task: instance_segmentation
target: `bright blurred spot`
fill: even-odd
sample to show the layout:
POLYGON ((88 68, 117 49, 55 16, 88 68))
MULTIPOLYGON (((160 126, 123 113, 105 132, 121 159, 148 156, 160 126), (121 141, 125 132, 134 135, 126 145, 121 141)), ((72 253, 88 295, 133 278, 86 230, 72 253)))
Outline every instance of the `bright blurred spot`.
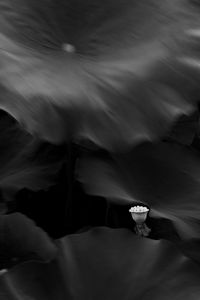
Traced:
POLYGON ((65 43, 62 45, 62 49, 66 52, 70 53, 74 53, 76 51, 75 47, 71 44, 67 43, 65 43))

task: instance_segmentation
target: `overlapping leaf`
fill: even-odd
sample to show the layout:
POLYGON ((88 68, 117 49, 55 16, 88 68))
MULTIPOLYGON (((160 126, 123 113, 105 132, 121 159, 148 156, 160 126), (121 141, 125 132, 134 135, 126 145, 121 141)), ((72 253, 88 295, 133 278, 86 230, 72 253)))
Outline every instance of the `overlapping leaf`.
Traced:
POLYGON ((1 111, 0 118, 0 137, 1 141, 0 146, 0 187, 5 197, 12 197, 19 189, 28 188, 34 190, 46 189, 57 180, 56 178, 64 157, 64 151, 48 144, 44 144, 36 138, 25 132, 14 119, 8 116, 8 115, 1 111))
POLYGON ((21 300, 29 299, 42 300, 59 300, 70 299, 83 300, 94 299, 101 300, 120 299, 129 300, 136 299, 148 300, 153 299, 157 300, 182 299, 185 297, 189 300, 197 300, 200 296, 199 280, 200 272, 199 265, 194 263, 180 253, 171 243, 163 241, 156 241, 138 238, 131 231, 125 230, 115 230, 103 228, 96 228, 85 233, 72 235, 66 237, 58 241, 59 256, 55 261, 48 264, 27 263, 12 270, 0 277, 1 300, 12 300, 18 298, 21 300))
POLYGON ((196 137, 197 137, 199 130, 199 113, 196 111, 192 116, 182 117, 176 122, 169 133, 165 138, 165 140, 172 141, 180 144, 187 145, 191 145, 196 137))
POLYGON ((34 222, 21 213, 13 213, 6 215, 1 215, 0 218, 0 269, 9 268, 16 264, 23 261, 34 259, 45 261, 53 259, 57 254, 57 250, 54 244, 44 231, 35 225, 34 222))
POLYGON ((90 157, 80 160, 77 167, 79 180, 83 183, 87 192, 91 194, 105 197, 110 201, 121 204, 132 204, 140 202, 148 205, 151 209, 150 216, 167 218, 173 222, 182 238, 186 239, 199 238, 200 228, 200 201, 199 203, 200 191, 199 185, 200 177, 200 159, 199 154, 188 149, 174 144, 161 143, 155 145, 149 144, 145 144, 135 148, 132 152, 116 156, 112 159, 102 159, 95 157, 90 157))

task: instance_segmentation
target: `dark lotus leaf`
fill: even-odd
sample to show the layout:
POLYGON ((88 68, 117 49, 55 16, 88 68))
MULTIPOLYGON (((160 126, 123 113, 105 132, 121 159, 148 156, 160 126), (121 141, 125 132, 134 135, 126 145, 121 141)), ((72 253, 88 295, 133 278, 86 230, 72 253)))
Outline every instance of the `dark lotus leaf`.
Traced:
POLYGON ((118 300, 148 300, 152 299, 157 300, 180 300, 184 299, 193 300, 199 299, 200 295, 199 279, 200 273, 200 267, 180 253, 171 243, 164 241, 155 241, 148 239, 143 239, 136 236, 129 230, 116 230, 105 228, 96 228, 85 233, 72 235, 65 237, 58 241, 59 254, 56 260, 48 264, 28 263, 20 265, 0 277, 1 300, 13 300, 18 297, 21 300, 29 299, 40 300, 63 300, 67 299, 86 300, 90 299, 105 300, 117 299, 118 300))
POLYGON ((34 190, 46 189, 55 182, 63 160, 64 154, 55 146, 43 143, 23 130, 16 121, 4 112, 0 111, 0 137, 1 141, 0 146, 0 188, 6 198, 5 201, 14 195, 20 189, 27 188, 34 190))
POLYGON ((165 143, 164 142, 156 145, 148 144, 144 144, 135 148, 132 152, 117 156, 113 159, 102 159, 95 157, 89 157, 81 160, 77 166, 77 177, 83 184, 87 192, 91 194, 105 197, 110 201, 124 205, 129 205, 140 202, 147 205, 151 208, 150 217, 158 217, 168 219, 172 221, 181 237, 185 239, 199 238, 200 230, 200 204, 199 200, 200 196, 200 157, 198 153, 178 145, 165 143))
POLYGON ((188 115, 193 111, 199 89, 199 45, 198 30, 200 23, 199 19, 200 13, 199 6, 192 1, 168 0, 164 1, 156 0, 102 0, 89 0, 85 1, 73 0, 43 0, 39 2, 32 0, 0 0, 0 87, 1 91, 0 106, 19 121, 29 132, 34 133, 47 140, 55 143, 73 137, 76 142, 88 142, 111 149, 121 148, 125 146, 139 143, 145 140, 153 140, 157 139, 167 132, 173 122, 183 115, 188 115))
POLYGON ((197 112, 196 111, 193 115, 189 116, 184 116, 179 119, 174 125, 168 135, 168 136, 165 137, 165 140, 178 143, 185 145, 191 145, 195 137, 198 133, 199 129, 199 113, 197 112))
POLYGON ((45 261, 53 259, 57 253, 55 245, 43 230, 36 226, 34 222, 21 213, 13 213, 6 215, 1 215, 0 218, 0 269, 8 268, 23 261, 34 259, 45 261))

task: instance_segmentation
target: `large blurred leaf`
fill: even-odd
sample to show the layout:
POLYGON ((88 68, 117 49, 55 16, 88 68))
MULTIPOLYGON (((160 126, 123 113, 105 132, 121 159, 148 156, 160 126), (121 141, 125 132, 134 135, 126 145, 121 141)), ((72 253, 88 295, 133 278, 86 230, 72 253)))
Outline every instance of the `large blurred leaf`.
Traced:
POLYGON ((8 272, 0 277, 1 300, 25 299, 44 300, 63 300, 67 299, 86 300, 90 299, 105 300, 117 299, 118 300, 148 300, 152 299, 157 300, 177 300, 181 299, 196 300, 200 297, 199 279, 200 273, 200 267, 178 252, 176 248, 170 243, 162 241, 156 241, 139 238, 127 230, 114 230, 103 228, 96 228, 88 232, 69 236, 58 241, 59 255, 55 261, 47 264, 26 263, 8 272))
POLYGON ((47 140, 54 142, 60 142, 73 136, 75 141, 90 142, 111 149, 115 149, 139 143, 145 140, 154 140, 165 134, 174 121, 180 116, 190 114, 194 107, 194 102, 199 99, 196 95, 199 90, 199 43, 198 32, 200 24, 199 18, 200 14, 199 7, 193 1, 127 0, 89 0, 85 1, 73 0, 43 0, 39 2, 31 0, 0 0, 0 85, 1 89, 0 106, 22 123, 29 132, 34 133, 47 140))
POLYGON ((77 174, 78 178, 83 184, 87 192, 91 194, 105 197, 110 201, 120 204, 132 204, 140 202, 150 206, 151 209, 150 216, 155 217, 162 217, 173 222, 182 238, 199 238, 200 230, 200 158, 199 154, 188 149, 174 144, 161 143, 156 145, 146 144, 136 147, 134 151, 121 155, 115 156, 114 159, 103 159, 96 157, 83 158, 79 163, 77 167, 77 174))
POLYGON ((33 259, 38 259, 43 261, 47 261, 53 259, 57 253, 56 248, 54 244, 44 231, 35 225, 34 222, 22 214, 20 213, 13 213, 8 215, 1 215, 0 218, 0 268, 8 268, 22 261, 33 259))

